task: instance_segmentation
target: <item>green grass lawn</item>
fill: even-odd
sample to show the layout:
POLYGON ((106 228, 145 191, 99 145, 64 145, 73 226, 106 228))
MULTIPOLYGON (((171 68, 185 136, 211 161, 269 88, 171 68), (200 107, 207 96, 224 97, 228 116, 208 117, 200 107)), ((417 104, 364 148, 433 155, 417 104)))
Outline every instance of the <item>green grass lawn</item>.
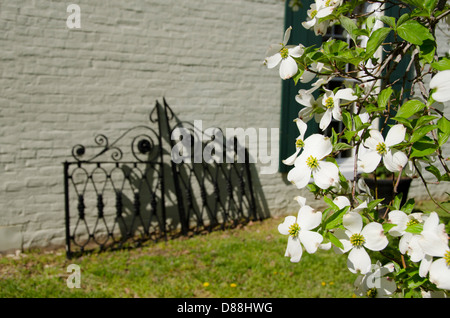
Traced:
MULTIPOLYGON (((279 234, 277 228, 284 218, 273 218, 260 222, 255 222, 238 229, 219 231, 186 239, 181 238, 155 243, 149 242, 145 246, 135 249, 94 253, 70 260, 66 260, 64 249, 50 252, 26 252, 15 258, 4 256, 0 258, 0 298, 49 297, 127 297, 192 298, 197 297, 212 298, 346 298, 353 297, 353 283, 356 276, 349 272, 346 263, 347 255, 337 255, 332 251, 320 251, 311 255, 305 252, 300 263, 292 263, 284 255, 288 237, 279 234), (78 264, 81 270, 81 288, 68 289, 66 282, 69 275, 66 268, 70 264, 78 264)), ((436 210, 432 204, 421 204, 425 209, 436 210)))
POLYGON ((23 253, 18 259, 4 256, 0 258, 0 297, 135 297, 185 297, 226 298, 235 297, 239 298, 352 297, 354 276, 346 269, 346 256, 338 256, 332 251, 320 251, 312 255, 305 253, 300 263, 293 264, 284 255, 288 238, 277 233, 277 225, 284 220, 280 218, 256 222, 239 229, 220 231, 187 239, 176 239, 165 242, 151 243, 136 249, 95 253, 66 261, 64 250, 49 252, 33 252, 23 253), (81 267, 81 288, 68 289, 66 282, 69 275, 66 270, 68 265, 73 263, 81 267))

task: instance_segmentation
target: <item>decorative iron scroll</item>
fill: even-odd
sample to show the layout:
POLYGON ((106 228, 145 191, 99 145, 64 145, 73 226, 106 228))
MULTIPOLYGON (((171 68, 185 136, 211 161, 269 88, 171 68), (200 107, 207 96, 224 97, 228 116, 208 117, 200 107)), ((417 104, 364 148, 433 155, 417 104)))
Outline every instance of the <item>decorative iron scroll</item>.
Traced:
MULTIPOLYGON (((163 106, 157 101, 149 116, 150 126, 140 125, 127 130, 111 143, 107 136, 100 134, 94 138, 94 144, 89 146, 78 144, 72 148, 72 156, 74 160, 64 162, 66 249, 67 257, 71 259, 75 254, 97 249, 118 248, 140 246, 144 241, 166 239, 169 234, 180 233, 184 235, 231 226, 263 218, 257 214, 249 161, 227 163, 223 160, 197 163, 175 163, 171 158, 171 151, 176 143, 171 138, 173 130, 180 127, 192 128, 188 124, 177 122, 172 110, 164 99, 163 106)), ((246 160, 249 154, 245 149, 246 160)), ((233 156, 237 156, 237 148, 233 156)), ((201 134, 205 132, 191 132, 201 134)))

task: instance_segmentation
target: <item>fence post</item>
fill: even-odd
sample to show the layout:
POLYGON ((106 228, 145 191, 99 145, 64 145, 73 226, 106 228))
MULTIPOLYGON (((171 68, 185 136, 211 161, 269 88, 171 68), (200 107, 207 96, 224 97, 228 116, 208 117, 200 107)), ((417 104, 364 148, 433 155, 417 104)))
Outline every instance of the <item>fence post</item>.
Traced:
POLYGON ((63 165, 64 167, 64 191, 65 213, 65 218, 66 240, 66 255, 67 259, 71 259, 70 237, 70 221, 69 200, 69 173, 68 175, 69 164, 66 160, 63 165))

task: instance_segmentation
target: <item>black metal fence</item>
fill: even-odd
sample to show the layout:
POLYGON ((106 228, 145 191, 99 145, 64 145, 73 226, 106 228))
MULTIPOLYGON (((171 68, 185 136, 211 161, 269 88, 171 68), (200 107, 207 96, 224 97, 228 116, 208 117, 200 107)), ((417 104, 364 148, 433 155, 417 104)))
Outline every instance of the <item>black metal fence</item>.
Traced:
MULTIPOLYGON (((204 136, 204 131, 197 131, 193 125, 181 122, 175 116, 165 99, 162 105, 157 101, 149 117, 150 125, 142 125, 131 128, 112 142, 103 134, 95 137, 93 146, 75 145, 72 150, 73 160, 64 162, 66 249, 67 257, 97 249, 133 247, 141 245, 144 241, 165 239, 173 235, 187 235, 229 227, 264 218, 256 207, 255 194, 247 149, 240 148, 235 137, 231 155, 234 160, 227 160, 223 157, 216 156, 210 161, 187 160, 177 163, 172 159, 172 152, 177 142, 171 138, 174 130, 181 127, 192 135, 193 144, 202 138, 194 138, 200 134, 207 140, 211 140, 212 136, 204 136)), ((201 149, 205 149, 205 144, 201 144, 201 149)))

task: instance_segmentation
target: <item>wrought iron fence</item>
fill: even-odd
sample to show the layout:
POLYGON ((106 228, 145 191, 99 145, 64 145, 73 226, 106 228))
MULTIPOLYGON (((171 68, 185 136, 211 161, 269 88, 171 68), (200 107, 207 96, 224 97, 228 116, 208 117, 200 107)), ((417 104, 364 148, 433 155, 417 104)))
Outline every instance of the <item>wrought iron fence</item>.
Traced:
MULTIPOLYGON (((214 160, 197 162, 193 160, 176 163, 171 159, 171 152, 175 145, 172 135, 175 129, 182 127, 191 133, 194 141, 196 133, 204 135, 204 131, 196 131, 194 126, 178 121, 165 99, 162 105, 157 101, 149 117, 150 125, 142 125, 131 128, 112 142, 104 135, 97 135, 92 146, 75 145, 72 150, 73 160, 64 162, 65 217, 66 235, 66 253, 68 258, 81 253, 98 249, 133 247, 141 245, 145 241, 167 239, 169 235, 188 235, 204 231, 210 231, 265 218, 256 207, 254 190, 247 149, 243 148, 244 152, 238 150, 239 146, 235 138, 232 156, 236 159, 240 156, 245 155, 244 160, 229 161, 216 156, 214 160)), ((212 136, 205 136, 208 141, 212 136)))

